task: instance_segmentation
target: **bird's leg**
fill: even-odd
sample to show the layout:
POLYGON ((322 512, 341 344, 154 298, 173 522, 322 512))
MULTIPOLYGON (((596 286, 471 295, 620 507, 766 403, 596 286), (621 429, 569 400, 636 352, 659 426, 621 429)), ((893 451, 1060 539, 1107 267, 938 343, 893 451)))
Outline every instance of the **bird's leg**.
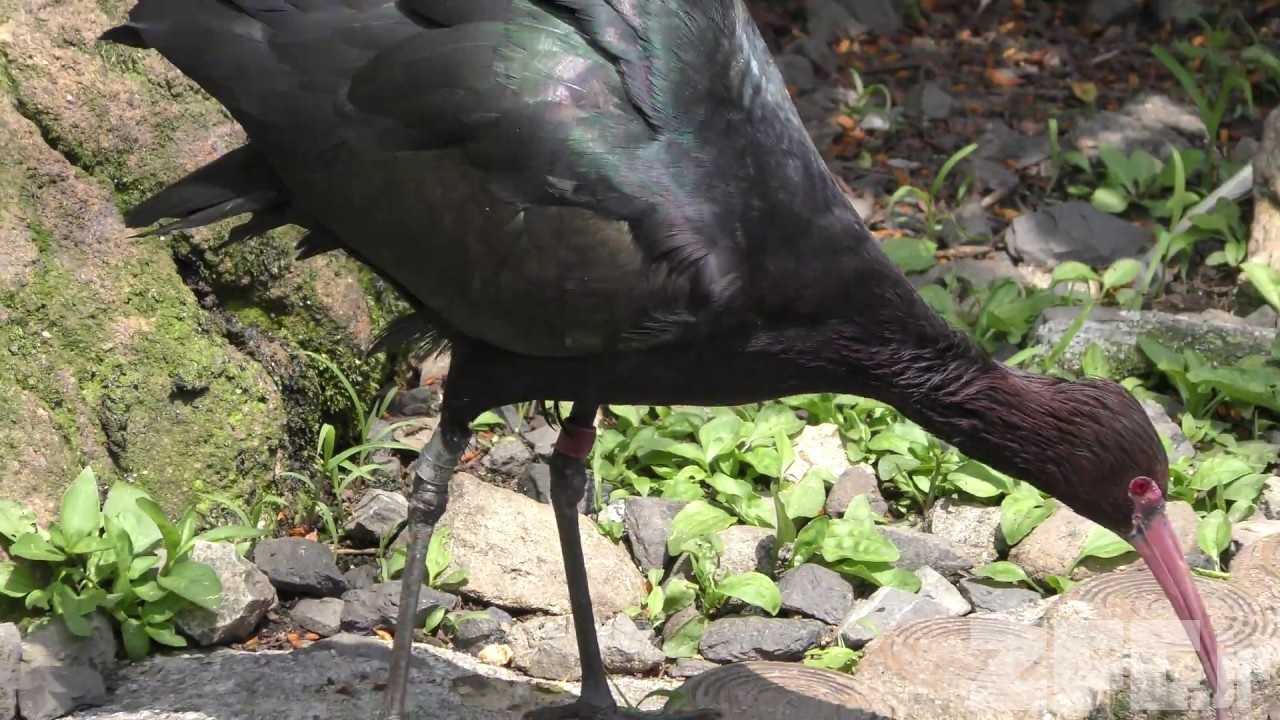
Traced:
POLYGON ((437 428, 411 467, 412 477, 407 524, 404 529, 408 539, 399 608, 382 715, 383 720, 401 720, 405 712, 416 610, 426 571, 426 554, 434 527, 444 513, 448 502, 449 483, 471 437, 468 421, 447 409, 442 412, 437 428))
MULTIPOLYGON (((597 406, 576 402, 568 417, 563 421, 557 444, 549 462, 551 480, 550 495, 558 529, 582 671, 581 695, 573 703, 532 710, 524 715, 524 720, 627 720, 653 717, 652 713, 623 710, 618 707, 609 688, 597 636, 579 527, 578 505, 584 495, 587 482, 585 461, 593 446, 595 437, 594 421, 597 406)), ((720 714, 712 710, 661 717, 671 720, 719 720, 720 714)))

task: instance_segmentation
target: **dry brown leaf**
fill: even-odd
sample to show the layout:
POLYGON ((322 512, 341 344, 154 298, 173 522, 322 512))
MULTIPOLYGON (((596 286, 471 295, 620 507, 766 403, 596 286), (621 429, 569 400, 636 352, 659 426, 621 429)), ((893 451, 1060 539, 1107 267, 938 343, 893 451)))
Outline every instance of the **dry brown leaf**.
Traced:
POLYGON ((373 632, 378 637, 386 641, 391 641, 394 639, 392 634, 381 628, 375 628, 373 632))
POLYGON ((985 79, 992 85, 1005 88, 1017 86, 1023 84, 1023 79, 1006 70, 998 68, 988 68, 984 73, 985 79))

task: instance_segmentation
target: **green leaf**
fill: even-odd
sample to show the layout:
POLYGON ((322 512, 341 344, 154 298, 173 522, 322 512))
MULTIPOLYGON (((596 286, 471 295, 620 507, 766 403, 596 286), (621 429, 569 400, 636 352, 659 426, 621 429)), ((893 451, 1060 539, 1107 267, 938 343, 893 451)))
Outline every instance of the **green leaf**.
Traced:
POLYGON ((822 477, 812 468, 799 482, 789 483, 779 494, 787 516, 792 519, 817 517, 823 511, 826 500, 826 486, 822 477))
POLYGON ((439 526, 434 531, 429 541, 426 559, 428 584, 437 584, 439 576, 447 569, 453 559, 448 545, 452 530, 447 526, 439 526))
POLYGON ((890 540, 871 527, 864 526, 850 533, 842 533, 840 526, 845 520, 832 521, 821 544, 822 557, 829 562, 836 562, 840 560, 848 560, 871 563, 880 562, 894 562, 899 559, 900 553, 890 540))
POLYGON ((669 658, 693 657, 698 653, 699 645, 708 624, 707 618, 701 615, 697 615, 680 626, 663 645, 664 655, 669 658))
POLYGON ((661 607, 661 611, 669 616, 691 605, 696 599, 697 586, 682 578, 674 578, 665 586, 664 597, 661 607))
POLYGON ((685 552, 688 544, 702 537, 715 534, 735 524, 733 518, 726 512, 702 500, 694 500, 679 511, 673 520, 667 546, 669 554, 675 556, 685 552))
POLYGON ((1109 378, 1111 374, 1110 364, 1100 346, 1094 342, 1090 342, 1082 355, 1081 362, 1083 374, 1087 376, 1109 378))
POLYGON ((429 634, 435 632, 445 617, 447 612, 446 607, 438 605, 432 608, 425 619, 423 626, 423 632, 429 634))
POLYGON ((793 547, 793 557, 791 562, 792 568, 802 564, 819 553, 831 523, 831 519, 825 516, 814 519, 808 523, 797 534, 793 547))
POLYGON ((64 493, 60 509, 59 524, 63 531, 68 546, 72 546, 81 539, 92 535, 96 536, 101 528, 100 502, 96 477, 91 467, 85 467, 64 493))
POLYGON ((150 624, 146 625, 144 631, 150 638, 158 643, 168 646, 175 647, 187 647, 187 641, 177 634, 171 621, 157 624, 150 624))
POLYGON ((138 620, 134 618, 126 618, 120 625, 122 640, 128 657, 132 660, 139 660, 145 657, 150 652, 151 640, 145 629, 144 625, 138 620))
POLYGON ((153 555, 134 557, 129 564, 128 576, 130 580, 136 580, 144 574, 156 567, 160 564, 160 557, 153 555))
POLYGON ((1068 260, 1055 267, 1051 276, 1051 283, 1055 285, 1061 283, 1083 281, 1100 281, 1099 275, 1087 265, 1078 261, 1068 260))
POLYGON ((149 498, 146 492, 137 486, 122 482, 115 482, 108 492, 103 508, 103 514, 114 519, 128 534, 133 547, 137 553, 147 552, 164 539, 156 524, 136 503, 141 498, 149 498))
POLYGON ((716 590, 724 595, 737 598, 745 602, 760 608, 772 615, 776 615, 781 605, 781 595, 779 589, 773 580, 758 572, 752 571, 727 576, 717 584, 716 590))
POLYGON ((162 536, 165 548, 168 554, 167 562, 173 562, 177 559, 178 550, 181 544, 181 536, 178 530, 167 518, 163 509, 155 501, 148 497, 140 497, 135 500, 136 506, 154 523, 162 536))
POLYGON ((1037 493, 1020 491, 1005 497, 1001 504, 1001 511, 1000 527, 1009 545, 1014 546, 1027 536, 1031 531, 1052 514, 1052 506, 1048 505, 1037 493))
POLYGON ((885 239, 879 244, 882 250, 903 272, 910 273, 923 272, 935 266, 937 262, 935 255, 937 251, 937 244, 926 238, 918 237, 914 238, 906 237, 885 239))
POLYGON ((1219 509, 1215 509, 1204 517, 1200 523, 1197 533, 1197 544, 1203 551, 1217 562, 1230 544, 1231 540, 1231 524, 1225 513, 1219 509))
POLYGON ((0 562, 0 595, 18 598, 22 598, 39 589, 26 570, 14 562, 0 562))
POLYGON ((1128 195, 1109 187, 1099 187, 1094 190, 1091 199, 1091 203, 1097 210, 1112 214, 1121 214, 1129 207, 1128 195))
POLYGON ((78 555, 89 555, 114 548, 114 543, 110 538, 90 535, 91 536, 84 536, 73 542, 68 549, 71 554, 78 555))
POLYGON ((1087 538, 1076 561, 1078 563, 1084 559, 1090 557, 1106 559, 1117 557, 1134 551, 1132 545, 1112 531, 1106 528, 1099 526, 1093 529, 1087 538))
POLYGON ((0 499, 0 534, 11 541, 15 541, 24 534, 36 532, 36 517, 33 511, 8 500, 0 499))
POLYGON ((708 466, 715 459, 735 447, 744 422, 736 416, 728 415, 715 418, 702 425, 696 433, 704 454, 703 459, 708 466))
POLYGON ((216 612, 220 605, 221 599, 222 585, 214 570, 205 564, 189 560, 181 560, 168 569, 168 571, 158 577, 157 581, 160 586, 196 605, 212 612, 216 612))
POLYGON ((33 532, 20 536, 8 550, 10 555, 32 560, 51 562, 57 562, 65 560, 67 556, 52 545, 50 541, 33 532))
POLYGON ((1016 564, 1008 561, 997 561, 973 570, 975 576, 990 578, 999 582, 1012 583, 1024 582, 1031 585, 1031 580, 1023 569, 1016 564))
POLYGON ((1014 486, 1011 480, 1006 476, 993 470, 984 464, 973 460, 967 460, 951 473, 947 479, 959 489, 968 494, 978 498, 989 498, 1012 492, 1014 486))
POLYGON ((1142 261, 1132 258, 1122 258, 1113 263, 1103 274, 1102 283, 1104 290, 1112 289, 1129 285, 1140 275, 1143 269, 1142 261))

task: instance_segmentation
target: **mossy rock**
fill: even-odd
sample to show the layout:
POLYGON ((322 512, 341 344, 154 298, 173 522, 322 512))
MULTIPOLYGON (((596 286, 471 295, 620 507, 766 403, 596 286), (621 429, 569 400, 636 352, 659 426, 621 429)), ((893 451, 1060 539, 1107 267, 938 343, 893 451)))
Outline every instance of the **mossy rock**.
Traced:
MULTIPOLYGON (((100 473, 135 477, 159 497, 174 501, 201 487, 238 494, 303 458, 322 420, 344 427, 349 400, 333 377, 297 352, 304 348, 334 359, 366 399, 389 376, 388 360, 364 352, 376 329, 404 307, 400 299, 356 262, 340 254, 296 262, 292 254, 297 231, 291 228, 228 250, 214 250, 237 220, 200 231, 161 238, 128 238, 119 211, 243 142, 243 132, 218 105, 156 53, 98 44, 96 37, 123 19, 131 1, 55 0, 35 8, 18 0, 0 0, 0 16, 7 18, 0 40, 0 97, 3 114, 0 231, 0 375, 27 393, 14 421, 0 407, 0 433, 11 432, 35 406, 47 412, 76 462, 92 462, 100 473)), ((75 475, 45 480, 55 490, 75 475)))
MULTIPOLYGON (((1153 371, 1155 367, 1138 346, 1138 338, 1146 336, 1176 353, 1189 349, 1199 353, 1210 366, 1228 367, 1251 355, 1269 356, 1276 337, 1276 330, 1191 315, 1180 315, 1151 311, 1122 311, 1111 308, 1095 307, 1061 355, 1059 363, 1064 370, 1077 374, 1082 372, 1082 356, 1091 344, 1096 344, 1108 362, 1113 377, 1142 376, 1153 371)), ((1080 312, 1078 308, 1059 307, 1046 310, 1031 335, 1031 344, 1050 352, 1061 341, 1080 312)))

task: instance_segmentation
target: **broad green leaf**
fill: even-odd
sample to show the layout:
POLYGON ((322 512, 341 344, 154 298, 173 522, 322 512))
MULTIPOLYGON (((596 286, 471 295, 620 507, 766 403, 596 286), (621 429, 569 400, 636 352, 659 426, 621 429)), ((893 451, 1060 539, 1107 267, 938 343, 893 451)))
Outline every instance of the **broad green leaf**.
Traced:
POLYGON ((793 547, 793 557, 791 563, 793 567, 802 564, 819 553, 831 522, 830 518, 821 516, 807 523, 797 534, 793 547))
POLYGON ((968 494, 980 498, 989 498, 1012 492, 1013 485, 1009 478, 974 460, 967 460, 948 475, 948 480, 959 489, 968 494))
POLYGON ((144 574, 156 567, 160 564, 160 557, 153 555, 134 557, 129 566, 128 576, 130 580, 136 580, 144 574))
POLYGON ((663 653, 668 658, 694 657, 698 652, 699 645, 708 624, 707 618, 701 615, 697 615, 680 626, 663 645, 663 653))
POLYGON ((158 581, 151 580, 130 586, 132 590, 143 602, 153 603, 159 601, 170 592, 159 585, 158 581))
POLYGON ((16 540, 24 534, 36 532, 36 517, 33 511, 8 500, 0 499, 0 535, 8 538, 11 542, 16 540))
POLYGON ((682 578, 673 578, 665 587, 663 601, 661 607, 662 612, 668 615, 673 614, 691 605, 696 598, 697 586, 682 578))
POLYGON ((1099 187, 1094 190, 1091 199, 1091 204, 1099 211, 1112 214, 1121 214, 1128 208, 1129 204, 1128 196, 1121 191, 1108 187, 1099 187))
POLYGON ((424 633, 431 634, 438 628, 445 618, 447 611, 444 606, 437 605, 429 611, 424 621, 423 628, 424 633))
MULTIPOLYGON (((893 562, 899 559, 900 553, 890 540, 879 533, 873 527, 851 535, 833 535, 829 531, 821 546, 822 557, 829 562, 836 562, 840 560, 850 560, 858 562, 893 562)), ((832 526, 844 521, 834 521, 832 526)))
POLYGON ((0 562, 0 595, 18 598, 23 597, 39 589, 33 580, 23 568, 14 562, 0 562))
POLYGON ((751 571, 727 576, 716 585, 716 590, 725 595, 733 597, 760 608, 772 615, 776 615, 781 605, 781 595, 779 589, 773 580, 759 572, 751 571))
POLYGON ((90 467, 85 467, 64 493, 60 509, 59 524, 62 529, 68 546, 73 546, 80 539, 98 534, 101 524, 100 500, 97 485, 96 476, 90 467))
POLYGON ((789 436, 801 431, 806 424, 804 420, 798 417, 793 409, 780 403, 775 403, 764 406, 753 420, 753 428, 746 442, 751 445, 776 438, 778 433, 789 436))
POLYGON ((846 647, 834 646, 818 650, 811 651, 802 662, 807 666, 847 672, 851 671, 860 656, 859 652, 846 647))
POLYGON ((1111 372, 1110 363, 1101 347, 1096 343, 1090 342, 1081 357, 1081 363, 1083 374, 1087 376, 1110 378, 1111 372))
POLYGON ((1099 275, 1087 265, 1078 261, 1068 260, 1055 267, 1051 276, 1051 281, 1054 285, 1061 283, 1083 281, 1100 281, 1099 275))
POLYGON ((1231 543, 1231 524, 1225 513, 1218 508, 1209 513, 1201 520, 1197 533, 1197 541, 1199 548, 1217 563, 1222 554, 1231 543))
POLYGON ((442 573, 446 570, 452 561, 452 556, 448 546, 451 535, 451 529, 447 526, 439 526, 434 531, 429 541, 426 560, 428 584, 434 584, 442 573))
POLYGON ((999 582, 1012 583, 1025 582, 1030 584, 1030 579, 1022 568, 1016 564, 1008 561, 996 561, 972 571, 975 576, 990 578, 999 582))
POLYGON ((146 492, 138 486, 118 481, 111 486, 103 507, 103 514, 116 520, 128 534, 136 553, 141 553, 153 549, 163 538, 155 522, 137 506, 137 501, 141 498, 149 498, 146 492))
POLYGON ((1060 594, 1068 591, 1074 586, 1075 582, 1068 577, 1058 575, 1050 574, 1045 576, 1045 582, 1060 594))
POLYGON ((812 469, 797 483, 786 483, 787 487, 783 488, 779 494, 787 516, 793 519, 800 518, 810 518, 818 516, 823 511, 826 500, 826 486, 820 475, 812 469))
POLYGON ((47 540, 35 533, 28 533, 19 537, 10 547, 8 551, 10 555, 31 560, 57 562, 65 560, 67 556, 55 547, 47 540))
POLYGON ((140 497, 135 500, 135 505, 154 523, 161 534, 168 557, 167 562, 175 562, 181 543, 181 536, 178 530, 167 518, 162 507, 149 497, 140 497))
POLYGON ((149 653, 151 644, 150 636, 146 633, 144 625, 138 620, 134 618, 126 618, 120 625, 122 640, 128 657, 132 660, 139 660, 145 657, 149 653))
POLYGON ((703 451, 703 460, 708 465, 715 459, 734 448, 736 444, 743 426, 743 421, 735 416, 721 416, 706 422, 697 432, 698 439, 703 451))
POLYGON ((84 536, 73 542, 68 549, 71 554, 78 555, 89 555, 114 548, 114 543, 110 538, 90 535, 91 536, 84 536))
POLYGON ((1104 289, 1112 289, 1129 285, 1140 275, 1143 269, 1142 262, 1134 258, 1122 258, 1113 263, 1103 274, 1102 281, 1104 289))
POLYGON ((922 272, 928 270, 937 264, 936 256, 937 244, 927 238, 917 237, 886 238, 879 244, 882 250, 903 272, 910 273, 922 272))
POLYGON ((733 518, 726 512, 702 500, 694 500, 679 511, 673 520, 667 546, 669 554, 674 556, 686 551, 686 546, 693 541, 704 536, 718 533, 734 524, 733 518))
POLYGON ((1267 303, 1280 312, 1280 273, 1267 265, 1251 262, 1240 264, 1240 268, 1250 282, 1267 303))
POLYGON ((177 634, 171 621, 157 624, 149 624, 145 626, 145 631, 148 636, 156 642, 167 646, 176 647, 187 647, 187 641, 177 634))
POLYGON ((212 612, 217 610, 221 602, 222 585, 214 570, 205 564, 189 560, 183 560, 176 563, 165 573, 157 578, 159 585, 194 604, 212 612))
POLYGON ((1094 528, 1086 540, 1076 561, 1077 563, 1089 557, 1107 559, 1117 557, 1134 551, 1132 545, 1109 529, 1100 526, 1094 528))
POLYGON ((1259 473, 1252 473, 1231 482, 1223 492, 1223 498, 1229 502, 1242 502, 1249 503, 1255 501, 1260 495, 1269 476, 1259 473))
POLYGON ((1016 545, 1037 526, 1052 514, 1052 507, 1034 492, 1019 492, 1006 496, 1001 504, 1000 528, 1010 546, 1016 545))
POLYGON ((706 479, 707 484, 720 493, 729 497, 748 498, 758 494, 752 484, 743 479, 729 476, 722 473, 716 473, 710 477, 706 479))

